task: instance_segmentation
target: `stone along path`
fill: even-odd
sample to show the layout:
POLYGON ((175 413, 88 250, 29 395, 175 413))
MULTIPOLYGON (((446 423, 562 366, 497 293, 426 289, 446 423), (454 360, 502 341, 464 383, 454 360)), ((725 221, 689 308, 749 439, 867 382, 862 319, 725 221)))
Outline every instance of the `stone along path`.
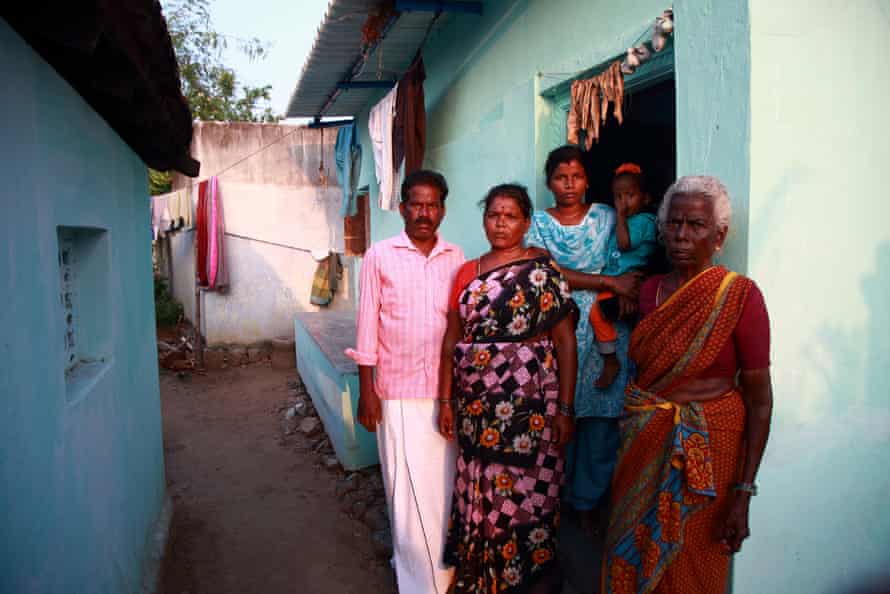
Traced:
MULTIPOLYGON (((392 577, 379 542, 375 552, 371 528, 340 510, 350 481, 373 478, 372 472, 347 477, 324 453, 323 435, 306 436, 296 430, 301 419, 286 413, 298 401, 296 371, 279 371, 264 363, 197 374, 160 373, 168 490, 175 506, 161 589, 162 594, 272 594, 302 592, 315 594, 386 593, 393 592, 392 577)), ((353 493, 353 506, 362 507, 353 493)), ((372 493, 369 506, 375 505, 372 493)))

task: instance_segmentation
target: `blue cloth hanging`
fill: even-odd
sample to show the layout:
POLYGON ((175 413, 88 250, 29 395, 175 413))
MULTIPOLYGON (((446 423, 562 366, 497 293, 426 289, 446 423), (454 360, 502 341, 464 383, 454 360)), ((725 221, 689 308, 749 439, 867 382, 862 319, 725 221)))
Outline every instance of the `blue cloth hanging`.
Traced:
POLYGON ((358 141, 357 127, 354 121, 350 124, 339 128, 337 135, 335 147, 335 156, 337 177, 343 193, 341 215, 345 217, 355 215, 357 211, 357 206, 355 198, 361 163, 361 146, 358 141))

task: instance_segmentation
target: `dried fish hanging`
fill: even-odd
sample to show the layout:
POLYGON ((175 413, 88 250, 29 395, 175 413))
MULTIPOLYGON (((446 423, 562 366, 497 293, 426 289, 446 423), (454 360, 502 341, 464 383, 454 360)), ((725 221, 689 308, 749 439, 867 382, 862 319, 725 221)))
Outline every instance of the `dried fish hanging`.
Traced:
POLYGON ((624 75, 632 75, 637 68, 655 53, 662 51, 667 44, 668 37, 674 32, 673 9, 666 9, 654 22, 651 44, 641 43, 627 49, 624 59, 613 63, 598 76, 585 80, 575 80, 571 87, 571 101, 567 121, 567 141, 571 144, 580 145, 580 134, 583 130, 585 134, 584 142, 586 150, 590 150, 594 141, 598 142, 601 125, 607 120, 609 103, 613 104, 613 114, 619 124, 623 124, 624 75))
POLYGON ((620 62, 616 61, 600 74, 590 79, 573 81, 571 88, 571 103, 567 120, 568 142, 575 145, 580 144, 580 132, 584 130, 585 136, 584 142, 586 150, 590 150, 594 141, 598 142, 601 125, 605 123, 609 113, 609 103, 613 105, 613 115, 620 124, 624 123, 622 107, 624 94, 624 82, 620 62))

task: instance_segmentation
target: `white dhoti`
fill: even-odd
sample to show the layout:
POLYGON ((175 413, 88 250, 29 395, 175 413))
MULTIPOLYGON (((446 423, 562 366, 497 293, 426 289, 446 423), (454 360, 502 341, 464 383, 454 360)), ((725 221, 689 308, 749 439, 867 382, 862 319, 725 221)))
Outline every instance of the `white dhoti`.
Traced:
POLYGON ((393 540, 393 559, 400 594, 446 594, 454 570, 443 565, 443 557, 454 481, 456 446, 441 436, 437 428, 437 403, 430 399, 382 400, 382 421, 377 429, 377 440, 393 540))

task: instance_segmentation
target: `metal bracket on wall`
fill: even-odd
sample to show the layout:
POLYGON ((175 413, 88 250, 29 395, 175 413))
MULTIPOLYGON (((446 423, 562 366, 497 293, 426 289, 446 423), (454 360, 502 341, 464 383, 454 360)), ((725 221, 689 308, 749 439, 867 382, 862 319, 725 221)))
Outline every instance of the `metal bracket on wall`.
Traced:
POLYGON ((416 0, 395 0, 395 10, 402 12, 409 12, 413 11, 424 12, 444 12, 467 13, 479 15, 483 14, 483 2, 456 1, 416 0))
POLYGON ((327 121, 322 121, 317 116, 312 122, 308 124, 308 128, 312 129, 327 128, 338 127, 350 124, 354 122, 354 119, 342 119, 327 121))
POLYGON ((357 89, 390 89, 395 86, 397 81, 392 81, 381 80, 377 81, 342 81, 337 83, 337 88, 342 90, 357 89))

